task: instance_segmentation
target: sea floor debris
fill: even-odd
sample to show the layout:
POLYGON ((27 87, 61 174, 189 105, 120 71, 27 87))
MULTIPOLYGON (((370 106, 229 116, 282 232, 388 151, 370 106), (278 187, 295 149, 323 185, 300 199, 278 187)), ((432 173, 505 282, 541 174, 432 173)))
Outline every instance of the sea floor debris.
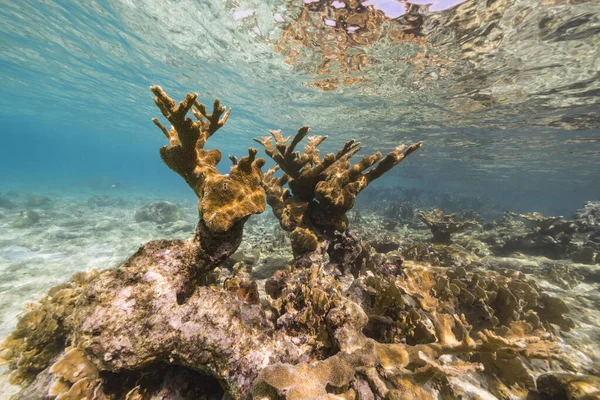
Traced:
MULTIPOLYGON (((360 209, 360 217, 347 218, 358 192, 421 146, 399 147, 384 158, 379 152, 352 165, 349 160, 360 144, 350 141, 338 153, 321 156, 316 148, 325 138, 310 136, 304 153, 293 150, 309 132, 302 127, 291 143, 275 130, 275 144, 268 139, 259 140, 278 166, 262 176, 263 161, 254 149, 238 161, 234 156, 228 176, 215 169, 221 158, 219 150, 204 150, 205 143, 226 121, 229 114, 217 99, 210 114, 193 93, 178 105, 158 87, 153 87, 155 102, 172 127, 168 129, 154 120, 170 142, 160 152, 166 164, 185 179, 198 197, 199 222, 192 236, 146 242, 119 267, 76 273, 70 281, 53 287, 21 315, 14 331, 0 344, 0 362, 6 364, 15 399, 196 399, 201 398, 314 399, 557 398, 588 399, 600 397, 600 341, 597 251, 598 227, 594 203, 588 203, 572 221, 535 214, 521 216, 536 225, 529 228, 513 214, 485 227, 472 214, 458 230, 441 212, 402 212, 411 222, 381 229, 391 210, 360 209), (432 240, 426 226, 415 224, 415 215, 421 215, 429 227, 449 223, 442 240, 432 240), (539 250, 548 243, 561 245, 543 258, 539 250), (582 265, 577 256, 582 250, 593 253, 582 265), (268 202, 275 216, 255 215, 264 211, 268 202), (196 120, 185 117, 190 111, 196 120)), ((44 224, 62 201, 43 201, 39 224, 44 224)), ((112 202, 97 198, 85 204, 90 212, 109 210, 112 202)), ((163 221, 163 229, 186 221, 163 221)))

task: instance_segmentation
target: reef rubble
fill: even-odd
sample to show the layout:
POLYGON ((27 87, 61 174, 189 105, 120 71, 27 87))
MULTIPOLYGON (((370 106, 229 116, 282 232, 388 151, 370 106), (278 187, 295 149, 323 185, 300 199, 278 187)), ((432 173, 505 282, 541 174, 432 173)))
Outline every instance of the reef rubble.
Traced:
POLYGON ((168 130, 158 119, 153 119, 170 143, 159 150, 164 163, 183 178, 197 195, 199 219, 194 236, 185 240, 154 240, 143 245, 120 267, 77 274, 28 307, 12 333, 0 345, 0 363, 8 365, 11 383, 22 386, 15 399, 275 399, 486 399, 490 398, 589 399, 600 397, 598 354, 586 356, 576 343, 587 315, 570 313, 572 304, 556 293, 594 280, 580 266, 572 274, 571 265, 530 268, 511 253, 517 240, 507 237, 508 226, 520 228, 520 239, 534 244, 548 236, 566 241, 569 255, 594 244, 598 229, 596 205, 589 203, 573 222, 536 215, 522 216, 537 225, 530 229, 510 215, 487 229, 474 218, 458 223, 439 212, 405 212, 412 225, 417 214, 434 232, 434 244, 422 233, 418 241, 399 226, 391 228, 399 234, 393 240, 378 237, 380 231, 367 225, 377 218, 347 218, 358 193, 421 147, 421 142, 396 149, 384 157, 378 152, 352 165, 349 160, 361 147, 351 140, 340 151, 321 157, 317 148, 326 137, 309 135, 309 127, 302 127, 290 142, 277 131, 258 141, 277 165, 263 174, 264 161, 252 147, 241 160, 234 157, 228 174, 219 173, 220 150, 205 150, 206 141, 224 125, 231 112, 215 100, 211 114, 193 93, 177 104, 159 86, 153 86, 154 101, 171 126, 168 130), (248 217, 264 212, 268 203, 278 224, 266 243, 239 251, 245 229, 264 236, 264 226, 254 226, 248 217), (272 258, 268 267, 259 265, 264 245, 272 258), (531 271, 547 278, 549 285, 530 277, 531 271), (308 135, 303 153, 294 149, 308 135), (458 232, 468 226, 473 228, 469 235, 458 232))

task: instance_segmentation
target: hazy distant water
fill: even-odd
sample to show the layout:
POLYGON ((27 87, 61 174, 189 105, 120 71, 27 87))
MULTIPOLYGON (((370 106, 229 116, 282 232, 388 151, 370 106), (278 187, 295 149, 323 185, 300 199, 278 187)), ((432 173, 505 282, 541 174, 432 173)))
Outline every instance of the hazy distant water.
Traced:
MULTIPOLYGON (((178 101, 188 91, 196 91, 207 104, 217 96, 234 109, 230 122, 210 143, 228 153, 242 155, 255 137, 265 135, 268 129, 279 128, 292 134, 302 124, 310 125, 316 134, 328 134, 327 151, 354 137, 364 142, 365 151, 390 150, 398 144, 424 140, 425 146, 380 183, 386 186, 413 186, 465 194, 485 195, 519 209, 558 213, 576 208, 586 200, 600 198, 600 138, 598 104, 599 36, 600 7, 595 1, 563 6, 560 2, 514 1, 515 17, 508 10, 500 25, 504 30, 501 44, 489 56, 474 60, 461 53, 456 28, 443 28, 455 10, 435 14, 419 9, 425 20, 422 34, 430 39, 431 54, 452 65, 445 76, 437 64, 415 75, 419 50, 412 44, 397 44, 385 37, 361 50, 370 61, 358 74, 365 80, 326 92, 316 89, 313 82, 329 77, 317 74, 311 63, 321 62, 324 55, 298 44, 297 50, 307 54, 294 65, 286 62, 286 54, 274 51, 284 31, 296 20, 305 4, 301 1, 249 0, 240 2, 196 0, 174 2, 126 0, 55 1, 23 0, 2 2, 0 10, 0 120, 3 140, 0 149, 0 192, 16 187, 29 189, 58 188, 74 190, 97 181, 115 182, 137 190, 185 191, 185 185, 159 161, 158 150, 166 141, 150 120, 159 114, 151 99, 149 85, 160 84, 178 101)), ((221 169, 229 167, 225 158, 221 169)))

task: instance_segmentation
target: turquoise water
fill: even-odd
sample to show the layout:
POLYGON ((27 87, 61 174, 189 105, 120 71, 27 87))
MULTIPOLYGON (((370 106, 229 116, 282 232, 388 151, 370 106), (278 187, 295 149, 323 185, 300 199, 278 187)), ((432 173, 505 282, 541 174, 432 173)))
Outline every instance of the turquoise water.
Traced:
POLYGON ((165 140, 150 120, 159 115, 148 87, 158 83, 175 99, 182 99, 186 91, 197 91, 201 100, 210 104, 215 96, 234 109, 230 122, 210 143, 228 153, 240 155, 269 129, 279 128, 291 134, 303 123, 312 127, 315 134, 328 134, 327 151, 354 137, 362 140, 366 151, 389 150, 400 143, 425 142, 425 148, 380 182, 385 186, 404 186, 486 196, 516 209, 558 213, 600 196, 600 137, 598 111, 599 5, 593 1, 570 5, 516 1, 502 9, 501 18, 482 18, 476 28, 451 24, 457 8, 439 12, 417 9, 425 17, 419 35, 427 40, 426 47, 394 42, 384 35, 372 43, 352 50, 368 56, 369 63, 358 71, 323 73, 317 65, 329 56, 318 46, 294 45, 303 56, 289 64, 287 51, 276 51, 284 30, 297 20, 304 6, 314 14, 332 12, 319 2, 305 5, 300 1, 85 1, 3 1, 0 10, 0 113, 3 141, 0 158, 0 177, 3 188, 21 187, 32 190, 57 187, 75 190, 95 178, 120 183, 123 188, 185 190, 184 184, 161 164, 156 152, 165 140), (358 76, 366 80, 324 91, 310 85, 317 80, 358 76), (414 66, 422 49, 442 60, 420 69, 414 66), (480 59, 465 51, 464 44, 479 38, 485 42, 480 59))

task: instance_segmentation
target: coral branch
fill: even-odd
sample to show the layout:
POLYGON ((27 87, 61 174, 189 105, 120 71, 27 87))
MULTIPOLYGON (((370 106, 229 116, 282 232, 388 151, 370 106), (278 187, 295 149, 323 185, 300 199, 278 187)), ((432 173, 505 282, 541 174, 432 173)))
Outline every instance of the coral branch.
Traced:
POLYGON ((265 208, 264 191, 261 187, 262 175, 261 169, 265 162, 262 158, 255 159, 256 149, 249 149, 249 156, 242 158, 238 163, 236 158, 232 158, 232 166, 228 175, 222 175, 216 168, 222 156, 219 150, 204 150, 205 143, 216 131, 224 125, 230 115, 231 109, 227 110, 218 99, 214 101, 212 114, 208 113, 205 105, 198 103, 197 94, 187 94, 185 99, 178 105, 158 86, 150 88, 156 96, 154 100, 162 113, 172 125, 169 131, 156 119, 152 120, 169 139, 169 146, 164 146, 160 151, 161 157, 167 166, 182 176, 198 196, 201 223, 205 228, 202 232, 224 233, 232 229, 237 223, 245 221, 250 215, 263 212, 265 208), (191 109, 198 122, 196 122, 185 116, 191 109))
POLYGON ((291 232, 292 244, 296 255, 315 251, 323 241, 332 235, 335 230, 342 232, 346 230, 348 222, 345 213, 353 207, 356 196, 372 182, 388 171, 421 146, 421 142, 412 145, 404 152, 404 146, 400 146, 381 160, 382 156, 379 152, 364 158, 352 166, 349 159, 360 150, 360 142, 349 140, 336 154, 330 153, 321 158, 317 148, 326 139, 325 135, 308 137, 308 143, 303 153, 294 150, 301 140, 307 136, 310 129, 304 125, 299 130, 288 147, 287 143, 289 139, 282 136, 280 131, 271 131, 271 136, 254 140, 264 146, 267 155, 272 158, 285 175, 279 180, 274 178, 275 168, 270 171, 263 183, 267 196, 267 201, 272 207, 284 230, 291 232), (282 189, 285 184, 289 184, 289 190, 282 189), (366 171, 378 162, 375 167, 366 171))
POLYGON ((393 152, 389 153, 377 166, 377 167, 369 171, 366 175, 367 180, 370 184, 374 180, 379 178, 385 173, 402 161, 403 159, 422 146, 422 142, 412 145, 404 152, 404 146, 400 146, 396 148, 393 152))
POLYGON ((418 218, 429 227, 433 235, 433 243, 450 243, 452 233, 460 232, 468 228, 477 224, 475 221, 457 221, 454 214, 444 214, 439 208, 428 212, 422 211, 417 214, 418 218))
MULTIPOLYGON (((423 143, 419 142, 410 146, 407 150, 403 152, 405 146, 400 146, 390 153, 381 161, 381 153, 378 152, 370 156, 365 157, 359 162, 350 168, 348 163, 345 159, 343 162, 339 161, 327 170, 327 179, 319 183, 316 188, 317 200, 336 213, 344 213, 350 210, 354 205, 354 201, 358 193, 365 189, 368 185, 388 171, 417 149, 421 147, 423 143), (378 160, 379 164, 364 174, 363 171, 374 165, 378 160)), ((357 149, 348 152, 346 155, 351 157, 357 149)))

